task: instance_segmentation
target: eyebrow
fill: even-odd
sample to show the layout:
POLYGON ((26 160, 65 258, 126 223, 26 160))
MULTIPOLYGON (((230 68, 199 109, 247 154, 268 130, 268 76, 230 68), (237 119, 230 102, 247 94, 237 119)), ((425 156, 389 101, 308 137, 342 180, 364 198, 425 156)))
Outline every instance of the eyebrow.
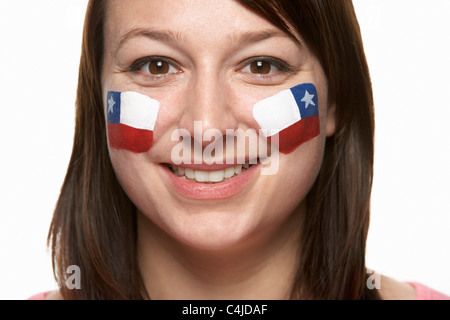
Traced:
POLYGON ((172 43, 178 45, 185 42, 182 35, 180 33, 176 33, 171 31, 166 31, 150 30, 141 28, 137 28, 129 31, 122 36, 119 42, 118 49, 126 42, 134 38, 143 37, 155 40, 172 43))
POLYGON ((234 46, 240 46, 244 44, 251 44, 259 42, 270 38, 277 37, 281 37, 291 39, 291 37, 283 32, 273 29, 264 30, 253 32, 246 32, 229 35, 234 46))
MULTIPOLYGON (((127 32, 121 37, 116 52, 128 41, 134 38, 143 37, 172 44, 176 46, 180 46, 187 42, 181 33, 168 30, 166 31, 152 30, 140 28, 136 28, 127 32)), ((230 37, 233 46, 239 47, 245 44, 251 44, 275 37, 280 37, 287 38, 292 40, 292 37, 282 32, 275 29, 266 29, 268 30, 255 31, 251 31, 240 33, 231 34, 230 37)))

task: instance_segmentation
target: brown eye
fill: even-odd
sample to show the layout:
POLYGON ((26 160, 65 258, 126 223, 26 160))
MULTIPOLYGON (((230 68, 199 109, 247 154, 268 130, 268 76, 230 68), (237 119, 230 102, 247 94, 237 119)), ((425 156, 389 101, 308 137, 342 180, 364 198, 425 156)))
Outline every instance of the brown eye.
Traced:
POLYGON ((255 74, 268 74, 271 70, 271 65, 269 62, 260 60, 258 61, 252 62, 250 65, 250 71, 255 74))
POLYGON ((151 74, 159 75, 168 73, 170 68, 170 66, 168 62, 161 60, 154 60, 148 63, 148 69, 151 74))

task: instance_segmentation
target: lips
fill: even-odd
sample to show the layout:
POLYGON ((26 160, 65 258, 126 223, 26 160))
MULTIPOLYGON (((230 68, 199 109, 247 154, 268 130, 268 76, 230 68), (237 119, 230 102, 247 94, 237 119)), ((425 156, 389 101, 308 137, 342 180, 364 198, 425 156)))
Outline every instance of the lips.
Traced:
POLYGON ((242 191, 251 181, 259 167, 259 164, 251 164, 247 162, 246 164, 214 166, 202 165, 180 166, 163 164, 160 166, 164 179, 171 190, 183 197, 198 200, 204 200, 225 199, 234 196, 242 191))

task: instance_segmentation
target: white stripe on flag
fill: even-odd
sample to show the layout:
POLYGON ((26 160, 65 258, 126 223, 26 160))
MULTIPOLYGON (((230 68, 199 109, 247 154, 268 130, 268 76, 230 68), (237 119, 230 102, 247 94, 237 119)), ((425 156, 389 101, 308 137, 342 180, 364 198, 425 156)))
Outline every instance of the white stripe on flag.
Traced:
POLYGON ((266 136, 271 136, 299 121, 301 117, 297 103, 290 89, 288 89, 268 98, 262 100, 255 104, 253 110, 253 116, 266 136))
POLYGON ((128 91, 129 92, 121 92, 121 106, 120 123, 136 128, 141 129, 145 129, 153 131, 154 129, 159 109, 159 101, 158 101, 140 93, 128 91))

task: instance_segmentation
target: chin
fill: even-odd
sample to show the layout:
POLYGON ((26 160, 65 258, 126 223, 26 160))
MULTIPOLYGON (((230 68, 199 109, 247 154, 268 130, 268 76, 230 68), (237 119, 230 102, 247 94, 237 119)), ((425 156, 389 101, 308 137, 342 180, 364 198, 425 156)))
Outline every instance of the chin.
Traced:
POLYGON ((227 250, 240 245, 250 238, 255 231, 257 226, 255 222, 259 219, 250 213, 241 211, 227 212, 220 211, 192 212, 188 214, 184 211, 169 221, 166 221, 159 227, 163 230, 176 241, 193 248, 203 250, 214 251, 227 250))

